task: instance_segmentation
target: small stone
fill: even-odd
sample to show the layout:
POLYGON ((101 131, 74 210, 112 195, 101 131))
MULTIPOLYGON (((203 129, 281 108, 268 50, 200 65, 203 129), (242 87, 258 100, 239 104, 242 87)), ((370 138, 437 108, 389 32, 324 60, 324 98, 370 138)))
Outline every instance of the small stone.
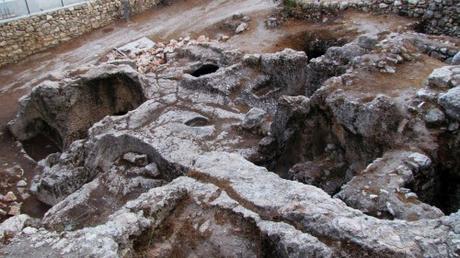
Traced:
POLYGON ((267 114, 264 110, 257 108, 252 108, 245 116, 242 123, 242 127, 245 129, 251 130, 261 126, 265 119, 267 114))
POLYGON ((35 233, 39 231, 35 228, 31 227, 27 227, 23 229, 22 232, 23 233, 27 235, 35 234, 35 233))
POLYGON ((204 35, 200 35, 197 39, 197 41, 203 43, 201 42, 206 42, 207 40, 206 36, 204 35))
POLYGON ((19 178, 23 176, 24 175, 24 171, 19 165, 15 165, 14 167, 6 169, 6 171, 8 174, 10 176, 19 178))
POLYGON ((445 116, 443 112, 439 109, 438 108, 434 108, 432 109, 431 109, 425 114, 424 119, 427 124, 433 125, 437 125, 443 123, 445 120, 445 116))
POLYGON ((425 100, 436 101, 438 96, 437 92, 429 88, 425 88, 418 90, 416 94, 417 97, 422 99, 425 100))
POLYGON ((265 22, 266 27, 270 29, 272 29, 278 27, 280 24, 277 18, 275 17, 269 17, 265 22))
POLYGON ((450 88, 456 86, 452 84, 454 77, 453 66, 445 66, 434 70, 433 71, 429 76, 427 81, 429 86, 433 88, 438 88, 445 89, 450 88))
POLYGON ((459 86, 449 90, 447 93, 441 95, 438 99, 438 103, 443 107, 446 112, 446 114, 460 122, 460 86, 459 86))
POLYGON ((21 180, 17 182, 16 186, 22 188, 26 187, 27 186, 27 182, 25 180, 21 180))
POLYGON ((448 130, 451 131, 455 131, 459 129, 460 125, 458 122, 452 122, 454 123, 450 123, 448 127, 448 130))
POLYGON ((16 195, 12 192, 11 191, 6 194, 4 199, 6 200, 4 201, 11 202, 16 201, 17 199, 16 195))
POLYGON ((410 193, 406 193, 405 196, 406 199, 414 198, 418 198, 417 194, 416 194, 412 192, 408 192, 410 193))
POLYGON ((243 32, 248 29, 248 27, 247 23, 243 23, 245 22, 242 23, 236 28, 235 33, 238 34, 242 33, 243 32))
POLYGON ((385 66, 383 71, 387 73, 392 73, 392 74, 396 72, 396 69, 394 67, 390 66, 385 66))
POLYGON ((454 65, 460 65, 460 50, 452 59, 451 64, 454 65))
POLYGON ((204 222, 199 228, 199 232, 203 234, 204 233, 209 229, 210 225, 210 221, 208 220, 204 222))
POLYGON ((131 152, 130 152, 123 154, 123 160, 127 161, 135 165, 140 166, 146 166, 148 163, 148 158, 146 154, 139 154, 131 152))
POLYGON ((233 20, 238 20, 243 19, 244 15, 241 13, 235 13, 237 14, 233 14, 232 17, 233 20))
POLYGON ((378 39, 377 35, 363 35, 358 38, 358 45, 363 48, 366 49, 370 50, 374 49, 377 43, 378 43, 378 39))
POLYGON ((385 194, 389 194, 389 192, 388 191, 384 189, 380 189, 380 193, 385 194))
POLYGON ((378 198, 378 195, 372 194, 371 195, 370 193, 369 198, 373 200, 378 198))
POLYGON ((247 16, 243 16, 241 19, 241 21, 246 22, 248 22, 252 19, 250 17, 246 15, 247 16))
POLYGON ((145 167, 145 172, 146 176, 153 178, 157 178, 161 176, 161 174, 156 163, 151 163, 146 166, 145 167))
POLYGON ((21 204, 17 204, 19 205, 15 205, 10 207, 10 212, 9 210, 8 215, 15 216, 19 215, 20 214, 21 204))
POLYGON ((21 194, 22 201, 23 200, 24 200, 28 199, 31 195, 28 193, 25 193, 21 194))

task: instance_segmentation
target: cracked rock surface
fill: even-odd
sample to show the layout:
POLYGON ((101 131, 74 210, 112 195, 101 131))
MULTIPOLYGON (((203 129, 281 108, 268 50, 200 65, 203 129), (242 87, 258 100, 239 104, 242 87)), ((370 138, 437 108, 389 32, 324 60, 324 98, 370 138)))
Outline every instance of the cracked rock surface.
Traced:
POLYGON ((460 194, 450 194, 446 203, 444 192, 460 179, 459 92, 459 65, 451 65, 425 54, 425 46, 444 44, 449 48, 455 46, 409 32, 393 33, 361 36, 341 46, 333 46, 317 58, 309 58, 304 51, 289 49, 274 53, 247 54, 221 43, 189 41, 168 52, 165 63, 155 68, 155 72, 143 73, 129 65, 113 62, 87 68, 56 81, 45 81, 23 99, 17 117, 10 124, 10 131, 22 141, 41 135, 49 137, 59 145, 61 152, 52 154, 39 163, 40 173, 34 178, 31 189, 40 201, 52 206, 39 222, 22 215, 3 222, 0 229, 5 241, 0 246, 0 253, 7 257, 337 257, 460 257, 460 194), (403 76, 414 67, 419 67, 413 80, 403 76))

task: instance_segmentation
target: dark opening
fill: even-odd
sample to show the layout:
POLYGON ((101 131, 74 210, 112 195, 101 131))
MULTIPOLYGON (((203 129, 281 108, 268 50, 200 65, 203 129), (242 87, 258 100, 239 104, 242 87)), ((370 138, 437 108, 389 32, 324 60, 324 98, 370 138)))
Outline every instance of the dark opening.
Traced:
POLYGON ((23 148, 26 153, 33 159, 37 161, 46 158, 50 154, 60 152, 63 143, 62 139, 60 135, 57 131, 42 120, 38 119, 33 123, 29 126, 34 126, 37 128, 31 130, 40 132, 37 135, 30 139, 22 141, 23 148))
MULTIPOLYGON (((119 73, 105 77, 96 78, 88 81, 82 81, 83 86, 81 86, 80 99, 81 100, 67 110, 69 117, 82 117, 83 119, 76 120, 71 123, 72 127, 67 131, 67 135, 63 135, 63 144, 64 148, 76 139, 83 139, 87 137, 87 131, 92 125, 108 115, 112 115, 119 116, 124 115, 131 110, 135 109, 145 101, 141 84, 123 73, 119 73)), ((66 123, 70 124, 67 120, 66 123)))
POLYGON ((52 207, 38 200, 36 197, 32 195, 32 196, 23 201, 23 205, 21 207, 21 212, 29 215, 34 218, 43 218, 44 214, 52 207))
POLYGON ((252 93, 259 97, 262 97, 268 95, 276 89, 273 84, 269 81, 268 81, 261 83, 252 88, 252 93))
POLYGON ((426 33, 426 29, 428 25, 428 22, 425 20, 423 21, 418 22, 414 25, 413 30, 416 32, 425 34, 426 33))
POLYGON ((350 33, 346 34, 342 31, 319 30, 317 31, 306 31, 293 35, 287 37, 278 42, 277 46, 281 48, 291 48, 295 50, 305 52, 309 59, 317 58, 325 54, 327 50, 331 47, 339 47, 344 45, 350 41, 355 35, 355 33, 350 33))
POLYGON ((219 66, 212 64, 205 64, 201 66, 196 70, 191 73, 190 74, 195 77, 199 77, 204 75, 209 74, 216 72, 219 68, 219 66))
POLYGON ((331 47, 338 46, 342 46, 347 43, 347 40, 340 38, 336 38, 331 35, 327 33, 318 33, 305 33, 303 36, 303 44, 300 50, 304 51, 310 60, 311 59, 316 58, 321 56, 325 54, 327 50, 331 47))
POLYGON ((48 137, 42 134, 40 134, 30 139, 22 142, 24 151, 33 159, 37 161, 41 160, 45 158, 49 155, 53 153, 59 152, 61 151, 58 145, 48 137))
POLYGON ((195 127, 201 127, 209 125, 209 120, 203 117, 196 117, 194 118, 189 120, 184 123, 188 126, 195 127))
POLYGON ((446 133, 441 135, 439 144, 440 148, 437 154, 438 160, 435 168, 436 176, 436 186, 432 194, 431 200, 424 201, 439 208, 447 215, 456 212, 460 209, 460 134, 453 132, 455 133, 446 133))
POLYGON ((440 209, 447 215, 456 212, 460 209, 460 176, 449 173, 442 170, 439 174, 439 181, 438 188, 434 197, 432 204, 440 209))
POLYGON ((113 116, 122 116, 127 114, 129 112, 124 110, 113 114, 113 116))

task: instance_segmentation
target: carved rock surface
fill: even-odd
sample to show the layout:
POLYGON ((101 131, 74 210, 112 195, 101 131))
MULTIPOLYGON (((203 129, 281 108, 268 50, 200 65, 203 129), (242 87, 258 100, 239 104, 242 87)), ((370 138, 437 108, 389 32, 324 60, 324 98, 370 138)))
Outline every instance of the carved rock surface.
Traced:
POLYGON ((379 63, 395 59, 395 73, 399 75, 401 67, 418 61, 395 57, 394 48, 408 55, 419 50, 415 47, 403 50, 402 45, 413 44, 413 34, 384 35, 377 49, 362 48, 358 39, 343 46, 330 48, 323 56, 309 60, 304 52, 287 49, 282 52, 246 55, 218 44, 204 43, 190 44, 171 52, 164 69, 143 76, 126 65, 99 65, 86 74, 39 86, 21 102, 22 107, 9 129, 21 140, 43 132, 44 125, 52 127, 62 141, 62 153, 52 154, 40 162, 40 172, 33 181, 32 190, 39 200, 52 206, 37 225, 16 227, 15 235, 0 246, 0 252, 6 257, 58 256, 73 257, 183 257, 188 256, 207 257, 456 257, 460 251, 460 212, 445 213, 436 207, 444 180, 440 171, 451 173, 460 165, 455 151, 459 145, 458 129, 446 130, 440 126, 453 122, 427 123, 424 119, 426 113, 435 108, 451 117, 452 90, 430 87, 430 80, 413 90, 382 79, 386 87, 378 88, 380 82, 367 83, 358 77, 364 73, 387 79, 379 63), (82 120, 66 115, 96 109, 98 104, 107 107, 103 113, 79 116, 82 120), (418 92, 423 88, 441 96, 440 100, 423 98, 418 92), (100 99, 83 98, 87 92, 103 92, 100 99))

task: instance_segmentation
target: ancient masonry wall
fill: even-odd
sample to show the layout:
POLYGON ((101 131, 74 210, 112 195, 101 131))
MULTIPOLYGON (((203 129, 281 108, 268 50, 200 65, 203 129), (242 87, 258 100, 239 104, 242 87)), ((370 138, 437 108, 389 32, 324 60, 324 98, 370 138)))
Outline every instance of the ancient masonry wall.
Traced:
POLYGON ((291 8, 296 14, 309 19, 319 19, 325 14, 335 14, 341 10, 350 9, 360 10, 365 12, 388 13, 394 13, 399 15, 417 18, 422 21, 421 25, 423 32, 433 34, 443 34, 460 37, 460 0, 318 0, 284 0, 288 9, 291 8), (295 11, 295 7, 301 7, 301 12, 295 11))
MULTIPOLYGON (((0 67, 8 63, 16 62, 30 55, 70 40, 85 33, 107 25, 122 16, 122 6, 120 0, 91 0, 86 3, 79 4, 65 8, 8 21, 4 23, 0 23, 0 67)), ((163 0, 129 0, 132 14, 140 13, 159 4, 163 0)))

